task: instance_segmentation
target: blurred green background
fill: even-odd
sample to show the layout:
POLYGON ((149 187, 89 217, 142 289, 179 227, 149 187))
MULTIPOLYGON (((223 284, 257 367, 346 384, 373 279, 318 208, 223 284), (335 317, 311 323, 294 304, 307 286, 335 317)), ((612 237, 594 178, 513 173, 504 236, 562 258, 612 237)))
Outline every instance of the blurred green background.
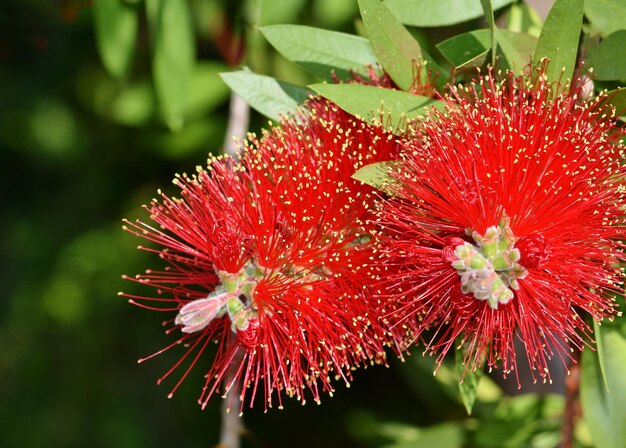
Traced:
MULTIPOLYGON (((162 315, 137 309, 115 294, 120 290, 133 292, 133 285, 120 279, 121 274, 134 274, 156 264, 134 248, 138 242, 119 228, 121 218, 146 218, 140 205, 149 201, 159 186, 173 193, 170 181, 176 172, 189 171, 222 149, 228 114, 229 90, 217 74, 243 62, 259 72, 301 85, 313 80, 271 50, 254 26, 278 23, 300 23, 354 33, 358 8, 355 0, 270 0, 264 1, 188 0, 197 63, 189 79, 187 100, 177 132, 160 112, 151 74, 151 42, 142 1, 119 0, 139 17, 130 65, 117 78, 105 70, 96 45, 93 2, 81 0, 4 0, 0 12, 0 138, 2 201, 0 229, 3 299, 0 311, 0 447, 212 447, 218 442, 220 400, 215 398, 203 412, 196 403, 202 382, 202 367, 195 368, 171 401, 165 397, 175 382, 174 378, 157 388, 155 382, 177 359, 176 349, 138 367, 136 359, 152 353, 172 341, 161 330, 162 315)), ((359 447, 556 446, 562 400, 559 396, 505 398, 490 380, 482 382, 474 417, 468 417, 459 400, 453 373, 445 364, 436 379, 432 375, 433 360, 415 357, 404 363, 391 361, 391 368, 375 367, 356 373, 351 389, 339 386, 334 398, 324 398, 321 406, 286 401, 285 410, 263 413, 263 402, 245 415, 244 447, 359 447)), ((251 130, 258 130, 266 120, 253 114, 251 130)), ((210 358, 198 363, 207 367, 210 358)))

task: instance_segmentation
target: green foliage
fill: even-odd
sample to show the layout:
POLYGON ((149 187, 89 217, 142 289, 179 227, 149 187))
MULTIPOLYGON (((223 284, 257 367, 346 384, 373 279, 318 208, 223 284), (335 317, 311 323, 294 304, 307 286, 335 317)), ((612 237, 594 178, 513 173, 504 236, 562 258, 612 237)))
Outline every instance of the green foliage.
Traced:
MULTIPOLYGON (((0 446, 205 446, 217 443, 219 399, 211 403, 203 414, 194 405, 204 371, 194 371, 172 401, 153 383, 183 352, 178 348, 138 369, 133 361, 172 342, 154 331, 164 317, 141 313, 114 296, 117 289, 134 290, 118 276, 143 270, 145 254, 133 250, 135 241, 118 230, 120 217, 145 217, 137 204, 149 202, 157 187, 167 185, 175 172, 190 171, 222 146, 227 120, 227 102, 231 88, 262 113, 275 120, 292 111, 314 91, 305 88, 315 77, 351 79, 350 71, 367 77, 367 65, 386 69, 402 91, 359 85, 312 84, 312 89, 370 123, 380 120, 400 132, 405 120, 418 120, 432 107, 442 107, 439 101, 411 94, 418 62, 427 61, 426 70, 439 71, 438 92, 448 79, 447 66, 452 65, 457 83, 468 80, 465 70, 485 66, 495 38, 498 70, 510 67, 519 73, 531 59, 552 58, 550 79, 571 76, 578 50, 582 0, 558 0, 536 44, 542 22, 526 3, 498 0, 491 5, 507 29, 495 27, 486 0, 361 0, 360 5, 368 39, 352 35, 359 8, 356 0, 252 0, 238 3, 221 0, 96 0, 90 9, 82 3, 8 0, 0 20, 0 57, 3 61, 0 136, 5 197, 0 228, 5 302, 0 313, 0 446), (225 57, 242 40, 243 59, 225 57), (488 29, 475 29, 483 25, 481 4, 487 8, 488 29), (248 64, 256 73, 232 68, 230 64, 248 64), (434 28, 409 30, 401 24, 434 28)), ((559 445, 563 397, 528 394, 508 398, 487 373, 479 380, 469 371, 459 386, 458 373, 464 366, 446 358, 433 377, 433 362, 418 351, 404 363, 358 371, 350 391, 339 390, 319 407, 301 407, 286 399, 285 411, 264 413, 261 406, 246 414, 245 446, 409 447, 553 447, 559 445)), ((591 445, 583 433, 587 427, 597 448, 623 446, 626 435, 624 373, 626 358, 625 326, 618 321, 596 329, 597 351, 585 350, 582 361, 582 402, 585 421, 578 426, 579 446, 591 445)), ((590 47, 585 67, 594 67, 597 88, 615 89, 607 95, 619 114, 626 114, 624 61, 626 6, 622 0, 584 0, 584 14, 591 24, 582 30, 592 39, 604 38, 590 47)), ((388 170, 394 161, 365 166, 353 177, 383 191, 391 180, 388 170)), ((258 129, 259 116, 253 116, 252 129, 258 129)))
POLYGON ((473 69, 484 65, 490 51, 491 39, 491 31, 482 29, 460 34, 447 39, 437 45, 437 48, 446 59, 454 66, 456 70, 468 68, 473 69))
POLYGON ((305 100, 311 92, 307 89, 299 87, 289 83, 277 80, 271 77, 255 74, 245 70, 234 72, 222 73, 221 76, 224 81, 231 89, 245 100, 248 104, 264 115, 274 120, 280 120, 281 116, 287 115, 295 110, 299 104, 305 100))
POLYGON ((494 16, 494 12, 492 4, 492 0, 481 0, 481 4, 490 34, 491 38, 491 43, 490 48, 492 57, 491 64, 494 67, 496 62, 496 57, 497 45, 495 31, 496 28, 494 16))
MULTIPOLYGON (((421 27, 436 27, 456 24, 480 17, 484 13, 481 4, 481 0, 440 0, 436 1, 428 0, 385 0, 385 4, 394 15, 405 24, 421 27)), ((515 0, 493 0, 493 8, 498 9, 511 3, 515 0)))
POLYGON ((353 73, 368 77, 370 67, 374 69, 377 62, 376 57, 367 39, 349 34, 296 25, 275 25, 264 27, 261 30, 268 41, 286 58, 313 74, 321 78, 330 80, 334 74, 341 79, 351 79, 353 73))
POLYGON ((622 0, 585 0, 584 5, 584 13, 595 29, 599 31, 602 36, 607 36, 617 31, 626 29, 626 3, 622 0))
POLYGON ((606 95, 607 100, 615 109, 617 114, 621 116, 626 116, 626 88, 620 88, 607 92, 606 95))
POLYGON ((433 107, 442 107, 442 102, 428 97, 410 94, 405 92, 374 86, 355 84, 315 84, 310 87, 320 95, 331 100, 344 110, 360 118, 369 123, 382 123, 390 130, 402 132, 404 124, 424 115, 433 107))
POLYGON ((393 192, 388 188, 394 181, 394 180, 389 171, 393 166, 400 162, 392 161, 386 161, 366 165, 355 172, 352 176, 352 178, 369 185, 379 190, 391 193, 393 192))
POLYGON ((626 400, 626 384, 624 380, 624 371, 626 371, 626 338, 622 330, 612 327, 603 328, 602 332, 595 335, 600 341, 599 346, 603 346, 602 354, 587 350, 583 351, 582 364, 581 387, 581 400, 584 417, 588 424, 595 444, 598 448, 611 448, 621 446, 626 446, 626 408, 624 404, 626 400), (603 383, 602 364, 604 364, 606 385, 603 383), (603 362, 598 360, 598 356, 603 356, 603 362))
POLYGON ((549 13, 538 41, 533 61, 537 65, 543 57, 551 59, 546 75, 549 81, 558 81, 565 82, 572 79, 578 51, 578 45, 581 29, 583 14, 583 0, 557 0, 549 13))
POLYGON ((482 369, 478 368, 472 371, 465 361, 466 355, 466 350, 462 345, 455 350, 455 363, 459 389, 462 401, 469 416, 472 414, 472 409, 476 400, 477 391, 482 374, 482 369))
POLYGON ((123 0, 97 0, 94 4, 94 19, 98 48, 104 65, 112 76, 120 78, 126 76, 131 66, 135 48, 138 28, 138 16, 136 8, 123 0))
POLYGON ((152 64, 156 93, 166 123, 171 130, 180 130, 184 122, 185 101, 187 97, 188 83, 192 73, 195 60, 195 42, 192 30, 189 8, 185 0, 146 0, 147 17, 149 26, 153 34, 153 59, 152 64))
POLYGON ((598 45, 590 48, 588 52, 588 63, 594 70, 594 75, 597 80, 626 80, 626 30, 620 30, 608 36, 598 45))
POLYGON ((527 33, 537 38, 540 34, 543 23, 537 12, 529 5, 525 3, 513 3, 508 10, 507 25, 507 30, 520 33, 527 33))
POLYGON ((427 69, 442 75, 437 79, 441 82, 446 80, 445 73, 437 64, 431 56, 426 53, 408 31, 379 0, 359 0, 361 13, 370 41, 378 59, 383 67, 400 88, 407 90, 414 86, 415 74, 419 64, 423 79, 427 79, 427 69), (423 66, 423 62, 427 62, 427 66, 423 66))
POLYGON ((519 74, 523 72, 525 68, 529 66, 537 45, 537 38, 528 34, 514 32, 502 29, 496 29, 495 31, 498 44, 503 56, 503 60, 502 69, 510 69, 519 74))

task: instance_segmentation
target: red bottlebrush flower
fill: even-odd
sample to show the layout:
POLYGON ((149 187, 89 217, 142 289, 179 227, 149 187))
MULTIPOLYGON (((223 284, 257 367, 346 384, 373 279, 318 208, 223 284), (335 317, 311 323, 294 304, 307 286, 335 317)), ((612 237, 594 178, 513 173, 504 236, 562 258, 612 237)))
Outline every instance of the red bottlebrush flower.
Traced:
POLYGON ((391 173, 393 196, 380 204, 379 221, 384 264, 398 270, 383 282, 390 289, 390 303, 396 304, 395 323, 412 327, 415 334, 441 362, 447 352, 462 343, 467 348, 465 361, 470 369, 478 368, 485 359, 490 368, 500 364, 506 376, 517 367, 513 341, 517 336, 524 345, 532 373, 549 380, 547 360, 556 355, 565 361, 572 346, 581 349, 590 332, 581 315, 588 312, 596 320, 616 314, 614 295, 622 290, 623 273, 618 264, 624 260, 623 250, 625 197, 623 151, 618 139, 625 133, 616 125, 612 111, 604 107, 602 97, 590 102, 580 96, 580 89, 566 92, 548 84, 541 68, 531 77, 508 74, 503 80, 481 75, 477 84, 452 90, 445 112, 436 112, 424 122, 420 135, 406 142, 399 169, 391 173))
POLYGON ((187 360, 188 364, 172 393, 200 358, 213 357, 199 401, 203 406, 227 379, 224 389, 236 388, 242 403, 252 406, 259 387, 269 408, 275 396, 282 407, 282 392, 305 402, 306 391, 318 403, 321 391, 333 392, 332 379, 350 380, 353 367, 384 361, 384 347, 389 337, 378 322, 377 307, 367 299, 366 270, 374 247, 367 234, 372 230, 370 203, 375 195, 371 187, 350 179, 355 170, 366 164, 397 157, 399 146, 393 137, 354 118, 323 100, 310 100, 296 119, 284 121, 247 146, 238 162, 228 158, 211 160, 207 170, 200 169, 194 177, 180 176, 175 181, 182 191, 179 199, 163 195, 147 207, 156 226, 144 222, 125 223, 129 231, 160 246, 149 250, 156 253, 168 264, 164 271, 147 271, 134 280, 157 288, 158 295, 145 297, 129 296, 136 305, 172 313, 168 331, 180 336, 160 353, 181 343, 187 348, 183 356, 159 382, 187 360), (208 354, 213 342, 217 347, 212 355, 208 354))

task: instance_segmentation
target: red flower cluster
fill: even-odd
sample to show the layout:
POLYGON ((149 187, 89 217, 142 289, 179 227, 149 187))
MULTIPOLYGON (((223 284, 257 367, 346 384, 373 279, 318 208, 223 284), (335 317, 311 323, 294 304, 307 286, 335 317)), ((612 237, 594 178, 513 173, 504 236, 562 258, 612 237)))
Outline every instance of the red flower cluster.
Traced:
POLYGON ((422 124, 420 134, 406 143, 399 168, 392 173, 392 196, 379 207, 379 238, 385 267, 393 266, 394 273, 383 279, 391 303, 398 307, 394 317, 397 325, 408 325, 431 353, 437 353, 439 363, 448 351, 462 345, 467 349, 465 361, 469 369, 476 369, 485 361, 490 368, 501 364, 505 374, 515 370, 517 363, 514 346, 516 335, 523 342, 533 374, 549 379, 547 360, 556 355, 563 359, 569 357, 570 346, 580 349, 591 331, 583 319, 583 311, 598 319, 616 314, 613 296, 622 291, 623 241, 625 232, 624 147, 618 143, 624 132, 616 126, 612 112, 603 106, 602 97, 589 102, 580 97, 581 89, 569 92, 547 83, 541 68, 531 77, 516 77, 509 73, 503 80, 481 75, 477 84, 452 90, 445 112, 433 112, 433 116, 422 124))
POLYGON ((147 207, 156 226, 144 222, 126 223, 127 230, 159 246, 143 249, 157 253, 168 267, 136 276, 136 281, 156 288, 157 296, 129 296, 134 304, 171 313, 168 332, 180 334, 174 343, 156 354, 182 344, 187 351, 159 382, 185 363, 186 367, 172 394, 190 370, 215 345, 213 358, 199 402, 204 406, 226 380, 225 390, 235 388, 242 402, 251 406, 260 387, 269 408, 275 395, 282 407, 282 392, 304 402, 306 389, 317 402, 321 391, 333 392, 332 379, 350 380, 353 367, 384 361, 384 346, 393 342, 379 320, 377 308, 368 291, 369 263, 374 246, 370 240, 372 212, 368 208, 375 195, 371 187, 352 180, 350 176, 363 165, 397 157, 399 147, 393 137, 354 118, 323 100, 309 100, 302 113, 250 142, 238 162, 228 158, 211 160, 207 170, 199 169, 196 175, 177 177, 181 198, 171 198, 164 194, 147 207))

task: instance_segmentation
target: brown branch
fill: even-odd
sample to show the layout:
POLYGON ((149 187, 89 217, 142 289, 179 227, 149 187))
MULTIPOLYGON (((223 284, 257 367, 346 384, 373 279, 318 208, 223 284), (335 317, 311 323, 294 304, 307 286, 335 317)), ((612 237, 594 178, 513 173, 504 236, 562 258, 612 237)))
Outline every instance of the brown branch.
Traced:
POLYGON ((581 409, 579 397, 580 383, 580 351, 574 348, 573 356, 568 368, 569 372, 565 379, 565 401, 564 418, 562 430, 562 441, 561 448, 574 448, 574 431, 578 420, 581 416, 581 409))

